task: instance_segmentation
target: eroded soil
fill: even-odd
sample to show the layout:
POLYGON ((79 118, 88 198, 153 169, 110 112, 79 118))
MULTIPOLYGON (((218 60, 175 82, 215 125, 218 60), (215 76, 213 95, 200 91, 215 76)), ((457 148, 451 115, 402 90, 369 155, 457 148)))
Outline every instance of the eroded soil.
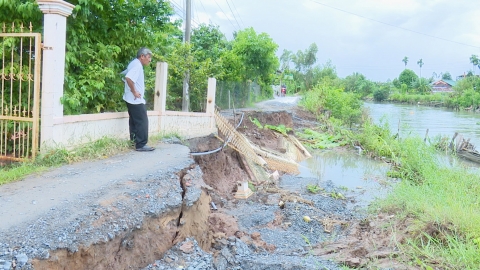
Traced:
MULTIPOLYGON (((330 182, 321 188, 325 191, 315 195, 305 190, 298 192, 288 190, 288 185, 282 185, 286 181, 295 183, 295 176, 280 173, 280 179, 267 184, 257 185, 255 194, 246 200, 240 200, 233 198, 239 182, 246 179, 253 182, 245 171, 244 165, 236 151, 228 147, 219 152, 211 155, 195 157, 204 174, 205 182, 213 188, 208 192, 218 209, 212 212, 209 217, 210 230, 213 240, 212 247, 214 258, 222 258, 222 245, 229 245, 228 239, 236 238, 254 248, 257 252, 269 254, 273 256, 293 255, 304 258, 313 258, 319 269, 337 269, 343 265, 353 268, 386 269, 418 269, 405 263, 397 247, 397 243, 402 243, 405 232, 400 224, 393 224, 389 215, 368 216, 364 214, 347 210, 347 204, 355 202, 355 198, 333 198, 327 194, 344 192, 330 182), (331 265, 332 260, 338 265, 331 265), (309 222, 304 221, 307 215, 309 222)), ((279 141, 282 135, 269 129, 261 129, 251 120, 256 119, 262 124, 281 125, 297 130, 314 125, 314 116, 297 108, 286 111, 272 111, 268 112, 252 110, 243 111, 243 121, 237 129, 254 144, 280 152, 284 151, 279 141)), ((188 141, 192 152, 202 152, 217 148, 223 144, 219 138, 211 137, 188 141)), ((232 124, 237 125, 241 115, 239 111, 235 114, 230 113, 229 118, 232 124)), ((228 267, 219 269, 228 269, 235 266, 232 262, 228 267)), ((288 269, 285 264, 277 269, 288 269)))
MULTIPOLYGON (((316 195, 304 189, 290 190, 299 181, 299 177, 268 169, 269 181, 258 181, 245 160, 234 148, 227 146, 220 151, 212 154, 190 157, 187 149, 172 142, 160 143, 157 150, 152 153, 128 153, 102 161, 67 166, 38 177, 0 189, 0 200, 10 211, 4 208, 0 212, 5 218, 0 225, 0 269, 233 269, 340 269, 344 266, 369 269, 418 269, 402 262, 402 255, 397 246, 408 232, 402 224, 393 224, 389 215, 368 216, 347 206, 355 201, 354 197, 331 196, 345 191, 330 182, 324 183, 316 195), (247 199, 234 198, 240 183, 248 180, 255 192, 247 199), (25 195, 16 204, 13 200, 15 194, 25 195), (46 212, 38 212, 41 206, 46 212)), ((284 135, 269 129, 259 128, 258 123, 291 128, 290 135, 303 128, 316 126, 315 117, 295 106, 296 100, 287 103, 277 100, 264 104, 260 109, 224 112, 224 116, 250 141, 261 148, 285 154, 284 135)), ((204 152, 222 147, 226 138, 221 132, 216 136, 193 139, 186 142, 191 152, 204 152)))

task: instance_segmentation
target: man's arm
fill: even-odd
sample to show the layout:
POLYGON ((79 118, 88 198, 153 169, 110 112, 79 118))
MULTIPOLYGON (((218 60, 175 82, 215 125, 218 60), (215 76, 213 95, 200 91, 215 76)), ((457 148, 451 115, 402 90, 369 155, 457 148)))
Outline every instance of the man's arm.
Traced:
POLYGON ((125 79, 126 79, 127 84, 129 87, 131 91, 135 98, 135 99, 137 98, 141 98, 141 94, 137 91, 136 91, 134 83, 130 78, 126 77, 125 79))

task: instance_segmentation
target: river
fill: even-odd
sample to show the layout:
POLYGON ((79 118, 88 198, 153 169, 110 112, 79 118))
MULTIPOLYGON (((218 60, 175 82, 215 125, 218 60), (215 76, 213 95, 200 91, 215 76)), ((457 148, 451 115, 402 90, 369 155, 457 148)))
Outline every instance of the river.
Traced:
MULTIPOLYGON (((298 183, 304 188, 309 184, 317 184, 312 178, 319 182, 332 181, 335 185, 343 187, 357 200, 360 205, 366 205, 374 198, 385 194, 384 186, 390 182, 385 173, 389 170, 389 165, 383 162, 369 159, 355 152, 346 152, 331 150, 321 150, 312 153, 313 157, 300 163, 300 176, 306 179, 305 183, 298 183)), ((418 105, 410 105, 366 102, 365 107, 376 124, 388 122, 393 135, 399 133, 399 137, 418 136, 424 139, 427 129, 429 129, 428 137, 432 138, 436 136, 444 136, 451 138, 456 131, 480 149, 480 114, 471 112, 460 111, 460 112, 441 108, 437 108, 418 105)), ((478 165, 467 163, 475 167, 478 165)))
POLYGON ((385 103, 374 103, 366 102, 364 107, 369 109, 369 113, 377 125, 381 121, 388 121, 391 130, 393 134, 399 133, 399 137, 405 137, 411 135, 417 135, 424 139, 427 129, 429 130, 428 135, 431 138, 438 136, 444 136, 452 138, 456 131, 466 139, 470 139, 470 142, 477 147, 480 147, 480 114, 467 111, 455 111, 447 109, 416 105, 393 104, 385 103))

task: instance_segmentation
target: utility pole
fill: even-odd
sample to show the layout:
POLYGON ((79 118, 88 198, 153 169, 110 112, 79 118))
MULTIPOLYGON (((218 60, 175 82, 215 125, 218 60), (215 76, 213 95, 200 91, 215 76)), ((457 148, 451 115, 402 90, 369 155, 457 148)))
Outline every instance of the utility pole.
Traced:
MULTIPOLYGON (((182 111, 187 112, 189 111, 189 83, 190 73, 188 69, 187 69, 185 73, 184 79, 183 82, 183 92, 182 107, 182 111)), ((185 44, 186 44, 190 43, 191 25, 191 0, 186 0, 186 10, 185 29, 184 40, 185 44)))

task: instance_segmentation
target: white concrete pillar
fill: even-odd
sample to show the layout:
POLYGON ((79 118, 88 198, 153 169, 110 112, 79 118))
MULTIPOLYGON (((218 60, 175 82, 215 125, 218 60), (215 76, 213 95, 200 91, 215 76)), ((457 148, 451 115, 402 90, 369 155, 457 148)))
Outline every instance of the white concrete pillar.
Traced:
POLYGON ((162 113, 166 111, 166 102, 167 88, 167 84, 168 64, 165 62, 157 62, 156 71, 155 87, 154 102, 154 111, 158 111, 162 113))
POLYGON ((40 9, 44 14, 43 52, 42 80, 41 119, 41 149, 46 147, 50 144, 55 142, 54 125, 54 118, 63 117, 63 106, 59 100, 63 95, 63 90, 65 70, 66 25, 66 19, 72 12, 75 6, 67 2, 60 0, 37 0, 40 9))
POLYGON ((215 101, 216 83, 216 79, 214 78, 208 78, 207 100, 206 113, 214 113, 215 109, 215 101))

